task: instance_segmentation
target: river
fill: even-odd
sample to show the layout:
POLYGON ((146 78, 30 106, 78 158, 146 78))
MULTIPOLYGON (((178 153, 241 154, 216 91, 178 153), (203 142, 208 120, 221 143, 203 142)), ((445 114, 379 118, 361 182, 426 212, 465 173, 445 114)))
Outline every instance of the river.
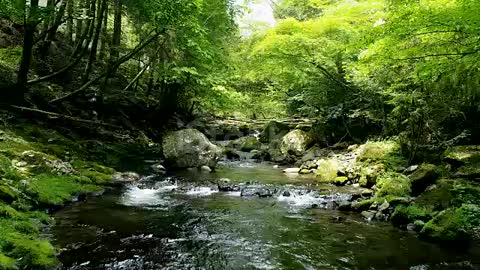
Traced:
POLYGON ((329 207, 332 201, 349 195, 347 188, 317 187, 311 178, 285 175, 271 165, 251 162, 239 162, 222 164, 216 173, 187 172, 177 175, 162 178, 148 177, 138 184, 110 191, 104 195, 64 209, 55 214, 56 225, 52 228, 50 233, 56 246, 61 250, 59 257, 64 269, 74 270, 107 269, 126 269, 130 270, 157 269, 413 269, 480 269, 480 250, 473 248, 466 250, 460 247, 443 247, 420 240, 415 234, 397 229, 388 223, 364 221, 359 214, 338 212, 329 207), (243 183, 246 189, 263 190, 265 197, 253 196, 240 196, 240 192, 219 192, 213 183, 226 177, 235 183, 243 183))

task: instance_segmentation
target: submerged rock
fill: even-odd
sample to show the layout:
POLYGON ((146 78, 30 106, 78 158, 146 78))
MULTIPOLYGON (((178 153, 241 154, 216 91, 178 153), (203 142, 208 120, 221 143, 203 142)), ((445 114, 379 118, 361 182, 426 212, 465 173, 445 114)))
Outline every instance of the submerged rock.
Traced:
POLYGON ((212 143, 200 132, 194 129, 179 130, 181 131, 172 132, 165 136, 163 140, 163 149, 166 160, 172 167, 180 169, 195 167, 200 167, 205 165, 211 167, 215 167, 218 159, 222 152, 220 148, 212 143))

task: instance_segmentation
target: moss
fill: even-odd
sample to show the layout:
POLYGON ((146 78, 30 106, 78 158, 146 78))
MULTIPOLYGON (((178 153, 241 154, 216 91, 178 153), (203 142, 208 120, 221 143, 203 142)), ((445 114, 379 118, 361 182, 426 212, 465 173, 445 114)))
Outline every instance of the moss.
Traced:
POLYGON ((397 142, 391 141, 379 141, 375 142, 368 142, 360 147, 359 153, 357 157, 357 161, 362 162, 371 162, 369 163, 382 162, 390 167, 394 168, 406 165, 406 160, 402 156, 400 151, 400 147, 397 142))
POLYGON ((5 185, 0 185, 0 199, 9 203, 15 200, 18 196, 19 195, 18 192, 8 185, 7 185, 3 184, 5 185))
POLYGON ((345 185, 348 180, 348 177, 342 176, 338 177, 336 177, 333 182, 336 185, 345 185))
POLYGON ((18 268, 16 264, 16 260, 10 257, 6 256, 0 252, 0 269, 3 270, 13 270, 18 269, 18 268))
POLYGON ((0 48, 0 65, 10 69, 15 70, 18 68, 18 64, 20 60, 22 51, 21 47, 17 47, 13 48, 0 48))
POLYGON ((426 209, 425 208, 414 205, 407 206, 401 205, 397 207, 396 208, 392 216, 392 221, 396 226, 405 225, 409 223, 412 223, 417 220, 422 220, 420 221, 426 222, 430 220, 431 218, 431 212, 426 209))
POLYGON ((334 182, 337 176, 339 165, 337 161, 333 159, 329 159, 325 160, 322 160, 317 163, 318 166, 316 171, 317 179, 320 182, 326 183, 330 183, 334 182))
POLYGON ((372 197, 371 199, 364 200, 356 202, 353 203, 351 207, 354 211, 360 212, 363 211, 368 210, 373 203, 375 203, 375 201, 372 197))
POLYGON ((387 173, 379 177, 377 186, 379 189, 377 193, 376 192, 376 197, 394 196, 397 197, 409 197, 411 190, 411 185, 409 179, 405 176, 401 174, 395 173, 387 173))
POLYGON ((92 185, 84 185, 78 182, 79 178, 74 176, 62 176, 46 174, 41 174, 32 179, 28 191, 33 196, 35 196, 40 204, 55 205, 63 205, 64 202, 71 200, 72 196, 79 193, 86 193, 100 190, 100 188, 92 185))
POLYGON ((360 178, 359 182, 360 186, 368 188, 370 188, 376 185, 378 177, 383 173, 385 172, 385 165, 383 164, 377 164, 372 166, 362 167, 362 168, 360 172, 360 178))
POLYGON ((56 257, 55 249, 53 247, 48 241, 42 240, 37 240, 18 233, 10 233, 7 238, 8 243, 6 245, 4 249, 7 255, 17 258, 23 258, 20 262, 21 268, 26 267, 30 269, 36 269, 41 270, 46 269, 50 269, 58 264, 56 257))
POLYGON ((452 241, 459 241, 463 242, 471 240, 471 236, 474 230, 480 226, 480 210, 479 206, 471 204, 465 204, 458 208, 452 208, 445 210, 440 213, 430 221, 426 223, 421 232, 422 235, 426 237, 434 240, 451 242, 452 241))

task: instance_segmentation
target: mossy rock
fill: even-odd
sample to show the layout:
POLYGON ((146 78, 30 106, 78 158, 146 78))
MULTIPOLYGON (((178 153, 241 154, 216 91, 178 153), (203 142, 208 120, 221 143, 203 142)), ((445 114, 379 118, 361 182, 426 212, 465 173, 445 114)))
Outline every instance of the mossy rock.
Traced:
POLYGON ((399 226, 404 225, 415 222, 416 220, 420 220, 424 222, 428 222, 432 217, 430 212, 425 208, 414 205, 407 206, 401 205, 396 208, 391 219, 394 225, 399 226))
POLYGON ((11 233, 6 238, 7 243, 5 246, 4 250, 7 255, 16 258, 23 258, 19 263, 20 269, 24 269, 27 267, 30 269, 46 270, 51 269, 58 264, 54 247, 47 241, 32 239, 24 235, 17 233, 11 233))
POLYGON ((263 131, 261 132, 260 137, 260 141, 262 142, 269 143, 273 141, 281 139, 281 138, 289 132, 290 128, 289 126, 283 123, 275 121, 269 121, 271 122, 267 123, 263 131))
POLYGON ((393 196, 398 197, 408 197, 411 192, 411 184, 408 178, 402 174, 394 173, 387 173, 379 177, 377 187, 379 189, 375 196, 377 197, 393 196))
POLYGON ((471 240, 474 232, 480 225, 480 208, 478 205, 470 204, 465 204, 458 208, 451 208, 443 211, 433 218, 433 219, 426 223, 421 232, 422 236, 435 240, 446 242, 466 242, 471 240))
POLYGON ((377 164, 370 166, 364 167, 361 169, 360 176, 359 184, 363 187, 370 188, 376 185, 378 177, 383 173, 385 172, 385 165, 383 164, 377 164))
POLYGON ((338 161, 334 159, 324 159, 317 162, 318 167, 317 168, 316 173, 316 177, 319 182, 326 183, 334 183, 338 175, 337 176, 339 165, 338 161))
POLYGON ((423 164, 418 167, 418 169, 409 176, 411 182, 412 194, 416 196, 422 193, 429 186, 435 183, 435 181, 439 178, 440 174, 439 170, 436 165, 430 164, 423 164))
POLYGON ((369 209, 371 205, 375 203, 375 201, 372 197, 372 199, 369 199, 356 202, 352 203, 351 208, 353 210, 357 212, 360 212, 365 211, 369 209))
POLYGON ((379 141, 375 142, 369 142, 359 147, 359 152, 357 157, 357 161, 362 162, 375 162, 379 161, 393 167, 403 165, 406 163, 405 159, 401 156, 400 151, 400 147, 397 142, 391 141, 379 141))

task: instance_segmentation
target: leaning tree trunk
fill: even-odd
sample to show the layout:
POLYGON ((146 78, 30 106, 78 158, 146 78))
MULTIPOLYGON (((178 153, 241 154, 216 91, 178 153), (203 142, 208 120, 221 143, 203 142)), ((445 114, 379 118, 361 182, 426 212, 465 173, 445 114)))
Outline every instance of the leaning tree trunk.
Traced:
POLYGON ((74 0, 66 0, 67 2, 67 15, 66 28, 65 35, 67 39, 69 42, 73 42, 73 31, 74 23, 73 19, 74 13, 74 7, 75 3, 74 0))

